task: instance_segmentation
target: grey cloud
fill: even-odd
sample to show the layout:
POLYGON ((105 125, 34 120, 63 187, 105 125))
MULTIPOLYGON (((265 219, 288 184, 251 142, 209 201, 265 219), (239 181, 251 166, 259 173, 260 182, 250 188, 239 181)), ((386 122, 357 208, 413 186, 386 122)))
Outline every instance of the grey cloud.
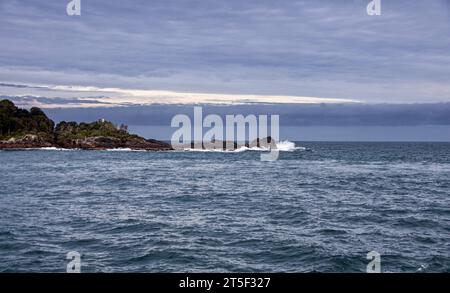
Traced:
MULTIPOLYGON (((113 105, 110 103, 96 100, 101 97, 74 98, 70 98, 52 97, 52 98, 33 96, 10 96, 0 95, 0 100, 5 99, 11 100, 13 102, 18 105, 31 105, 35 104, 37 105, 41 104, 46 105, 44 104, 51 105, 59 105, 61 106, 73 104, 78 105, 82 104, 103 105, 113 105)), ((115 102, 114 106, 121 106, 116 104, 115 102)))
MULTIPOLYGON (((208 105, 202 105, 204 115, 217 114, 222 116, 242 114, 247 115, 251 114, 258 115, 280 115, 280 125, 285 126, 408 126, 431 125, 450 125, 450 103, 441 103, 437 104, 380 104, 372 105, 328 104, 317 105, 309 104, 300 105, 296 104, 281 105, 269 104, 235 105, 230 106, 208 105)), ((108 119, 118 123, 126 123, 132 125, 152 125, 169 126, 173 116, 179 114, 186 114, 192 118, 193 112, 193 105, 154 105, 148 106, 135 106, 118 108, 74 109, 44 109, 54 120, 94 121, 100 118, 108 119)))
POLYGON ((83 1, 82 17, 65 16, 66 1, 3 0, 0 6, 0 37, 5 45, 0 49, 0 69, 21 70, 21 75, 13 80, 6 80, 10 75, 1 76, 3 81, 30 82, 34 78, 33 71, 55 72, 45 76, 44 84, 57 84, 64 75, 67 83, 78 82, 82 85, 125 87, 130 86, 124 79, 131 79, 135 88, 147 88, 187 91, 231 92, 294 95, 346 98, 375 102, 385 101, 408 102, 450 101, 450 57, 447 52, 450 45, 450 33, 448 3, 442 0, 422 1, 383 1, 383 15, 378 18, 369 17, 364 13, 367 2, 362 0, 332 1, 255 1, 174 1, 170 0, 152 1, 106 1, 95 0, 83 1), (116 75, 120 78, 108 79, 108 75, 116 75), (90 77, 74 79, 74 75, 90 77))

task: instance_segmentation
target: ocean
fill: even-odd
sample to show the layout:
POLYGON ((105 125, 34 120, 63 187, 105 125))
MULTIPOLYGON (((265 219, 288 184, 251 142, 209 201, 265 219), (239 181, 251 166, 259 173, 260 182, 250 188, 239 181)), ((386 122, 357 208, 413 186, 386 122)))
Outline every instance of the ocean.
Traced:
POLYGON ((297 148, 286 148, 275 162, 260 162, 260 151, 218 152, 198 152, 186 151, 168 152, 47 150, 0 151, 0 272, 65 272, 68 261, 65 256, 72 250, 81 253, 81 272, 366 272, 368 251, 380 253, 381 272, 450 272, 450 143, 382 143, 296 142, 297 148))

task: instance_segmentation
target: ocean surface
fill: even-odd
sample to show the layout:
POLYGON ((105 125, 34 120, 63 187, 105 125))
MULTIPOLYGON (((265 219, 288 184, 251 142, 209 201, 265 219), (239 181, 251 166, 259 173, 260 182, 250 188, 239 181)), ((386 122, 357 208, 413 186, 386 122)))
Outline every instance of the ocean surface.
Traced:
POLYGON ((0 151, 0 272, 66 272, 67 252, 74 251, 81 253, 81 272, 365 272, 369 261, 365 258, 370 250, 381 254, 381 272, 450 272, 450 143, 297 143, 298 148, 286 148, 275 162, 261 162, 259 151, 219 152, 158 152, 53 150, 0 151))

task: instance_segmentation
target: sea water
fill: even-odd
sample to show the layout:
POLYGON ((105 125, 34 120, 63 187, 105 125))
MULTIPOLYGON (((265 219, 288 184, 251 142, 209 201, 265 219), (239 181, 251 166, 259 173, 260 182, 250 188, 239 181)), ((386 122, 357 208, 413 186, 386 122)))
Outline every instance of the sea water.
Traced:
POLYGON ((450 272, 450 143, 296 143, 284 142, 278 161, 260 162, 260 152, 245 150, 234 152, 136 152, 125 149, 118 151, 91 151, 52 149, 17 151, 0 151, 0 272, 66 272, 67 252, 76 251, 81 254, 81 272, 365 272, 369 260, 365 259, 369 250, 381 254, 381 271, 386 272, 450 272))

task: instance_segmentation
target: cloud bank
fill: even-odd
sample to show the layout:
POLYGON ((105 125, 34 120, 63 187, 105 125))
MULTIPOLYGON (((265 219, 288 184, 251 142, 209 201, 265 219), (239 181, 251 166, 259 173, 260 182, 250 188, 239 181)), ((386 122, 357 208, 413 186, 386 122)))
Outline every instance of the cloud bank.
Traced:
MULTIPOLYGON (((1 0, 0 5, 0 81, 4 83, 75 86, 184 93, 213 93, 225 95, 252 95, 273 97, 273 102, 286 96, 354 100, 370 103, 422 103, 450 101, 450 54, 450 17, 448 0, 415 1, 383 1, 382 16, 369 17, 365 10, 368 0, 319 1, 307 0, 271 0, 187 1, 165 0, 144 1, 96 0, 82 1, 82 16, 69 18, 65 11, 66 1, 1 0)), ((29 88, 13 93, 18 96, 31 95, 29 88)), ((91 98, 75 95, 67 98, 91 98)), ((7 95, 4 87, 0 94, 7 95)), ((61 99, 67 96, 55 95, 61 99)))
POLYGON ((90 108, 95 107, 129 106, 159 104, 237 104, 260 103, 301 104, 308 103, 312 104, 321 103, 347 103, 358 102, 353 100, 311 97, 237 94, 197 93, 188 93, 168 91, 130 89, 86 87, 82 86, 60 86, 32 85, 0 83, 0 90, 3 89, 3 92, 8 92, 8 95, 0 96, 4 99, 10 99, 19 106, 28 108, 34 106, 44 108, 57 108, 80 107, 90 108), (27 91, 27 95, 21 95, 19 94, 27 91))

